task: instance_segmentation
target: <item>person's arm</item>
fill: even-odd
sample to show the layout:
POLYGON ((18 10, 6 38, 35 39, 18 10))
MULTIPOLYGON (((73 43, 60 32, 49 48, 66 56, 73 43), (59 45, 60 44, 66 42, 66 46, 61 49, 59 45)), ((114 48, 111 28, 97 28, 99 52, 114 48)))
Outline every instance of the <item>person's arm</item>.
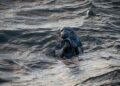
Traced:
POLYGON ((70 47, 70 43, 66 40, 64 40, 63 52, 68 48, 70 47))
POLYGON ((77 38, 79 45, 78 45, 81 49, 82 54, 84 52, 83 45, 80 39, 80 37, 78 37, 78 40, 77 38))
POLYGON ((64 58, 64 54, 66 49, 69 47, 70 47, 70 45, 68 41, 64 40, 64 45, 61 50, 60 55, 61 58, 64 58))

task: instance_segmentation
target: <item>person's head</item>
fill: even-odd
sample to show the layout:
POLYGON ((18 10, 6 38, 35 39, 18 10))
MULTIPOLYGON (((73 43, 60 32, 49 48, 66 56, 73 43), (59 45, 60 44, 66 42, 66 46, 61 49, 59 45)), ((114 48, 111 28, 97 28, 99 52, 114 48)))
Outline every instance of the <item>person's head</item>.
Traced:
POLYGON ((70 36, 74 34, 74 32, 72 28, 70 27, 65 27, 61 29, 60 30, 60 37, 64 39, 65 39, 70 36))

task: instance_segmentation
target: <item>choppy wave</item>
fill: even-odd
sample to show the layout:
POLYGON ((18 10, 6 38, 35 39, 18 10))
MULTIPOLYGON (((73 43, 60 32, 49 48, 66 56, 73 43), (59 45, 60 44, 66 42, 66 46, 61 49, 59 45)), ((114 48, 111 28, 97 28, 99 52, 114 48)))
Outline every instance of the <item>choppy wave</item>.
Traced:
POLYGON ((120 0, 0 0, 0 73, 1 77, 0 78, 0 83, 7 82, 11 82, 16 86, 20 85, 19 81, 22 82, 21 85, 24 86, 27 84, 38 86, 46 85, 47 81, 49 82, 50 86, 83 86, 81 85, 87 86, 96 84, 96 83, 100 86, 107 86, 111 85, 116 86, 120 83, 119 76, 114 75, 120 75, 119 66, 120 61, 119 57, 120 43, 120 0), (85 60, 79 64, 81 68, 77 67, 70 70, 60 62, 56 63, 57 62, 52 56, 52 49, 55 45, 57 38, 57 32, 60 28, 68 26, 72 27, 75 31, 81 38, 82 43, 85 50, 85 55, 80 56, 85 60), (93 65, 95 64, 99 67, 102 64, 98 62, 102 60, 103 66, 100 68, 104 70, 97 75, 97 69, 95 69, 93 65), (76 72, 81 72, 81 74, 77 73, 83 78, 76 78, 76 74, 70 75, 69 71, 76 72), (88 72, 86 72, 86 68, 87 69, 96 73, 96 75, 90 74, 93 77, 90 77, 88 72), (92 60, 95 56, 97 60, 98 64, 92 60), (114 80, 108 81, 110 76, 114 80), (89 69, 89 64, 92 64, 91 67, 92 70, 89 69), (106 59, 113 59, 110 61, 106 62, 106 59), (101 57, 102 59, 97 59, 97 57, 101 57), (62 67, 63 71, 57 71, 61 69, 62 67), (38 79, 35 78, 37 73, 38 79), (55 78, 52 78, 52 73, 55 78), (102 51, 101 55, 98 53, 102 51), (60 77, 65 76, 64 79, 60 77), (100 79, 106 80, 105 82, 100 79), (86 64, 88 66, 82 66, 86 64), (41 71, 45 70, 44 73, 41 71), (10 75, 9 77, 5 75, 10 75), (54 82, 55 79, 57 83, 54 82), (96 82, 102 81, 99 83, 96 82), (88 59, 88 63, 86 62, 88 59), (86 76, 83 74, 87 74, 86 76), (32 84, 30 83, 32 80, 32 84), (46 54, 47 56, 43 55, 46 54))

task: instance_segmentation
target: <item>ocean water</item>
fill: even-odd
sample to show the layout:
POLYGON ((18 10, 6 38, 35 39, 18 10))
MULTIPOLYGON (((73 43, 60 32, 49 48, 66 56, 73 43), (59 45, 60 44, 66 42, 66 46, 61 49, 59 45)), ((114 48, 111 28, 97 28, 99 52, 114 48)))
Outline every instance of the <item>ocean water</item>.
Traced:
POLYGON ((0 86, 120 86, 120 0, 0 0, 0 86), (65 27, 71 27, 75 30, 76 34, 80 36, 85 51, 84 54, 80 55, 79 58, 82 59, 77 66, 71 65, 73 66, 67 66, 61 61, 54 57, 53 58, 52 50, 55 46, 56 41, 58 36, 57 33, 59 29, 65 27))

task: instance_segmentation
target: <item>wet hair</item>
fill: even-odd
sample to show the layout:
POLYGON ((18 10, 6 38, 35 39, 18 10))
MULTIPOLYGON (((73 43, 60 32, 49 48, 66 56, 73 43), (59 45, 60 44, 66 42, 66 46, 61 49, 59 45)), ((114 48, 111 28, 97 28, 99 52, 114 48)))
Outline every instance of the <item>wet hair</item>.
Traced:
POLYGON ((73 35, 75 35, 75 34, 74 30, 70 27, 65 27, 61 29, 60 28, 59 33, 60 37, 64 39, 73 35))

